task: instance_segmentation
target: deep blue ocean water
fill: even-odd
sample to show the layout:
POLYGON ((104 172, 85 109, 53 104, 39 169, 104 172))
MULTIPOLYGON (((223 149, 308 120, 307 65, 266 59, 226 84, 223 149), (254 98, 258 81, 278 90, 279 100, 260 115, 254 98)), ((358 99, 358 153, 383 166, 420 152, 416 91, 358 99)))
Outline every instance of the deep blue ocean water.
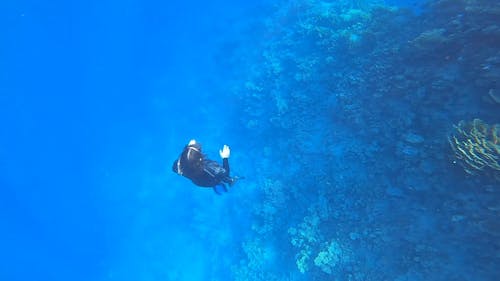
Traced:
POLYGON ((176 280, 500 280, 500 88, 500 51, 499 5, 493 1, 334 1, 94 1, 30 1, 2 1, 0 10, 0 280, 114 280, 135 281, 176 280), (225 143, 231 147, 231 173, 245 177, 226 194, 220 196, 172 172, 171 165, 192 138, 199 140, 208 157, 219 161, 218 151, 225 143))

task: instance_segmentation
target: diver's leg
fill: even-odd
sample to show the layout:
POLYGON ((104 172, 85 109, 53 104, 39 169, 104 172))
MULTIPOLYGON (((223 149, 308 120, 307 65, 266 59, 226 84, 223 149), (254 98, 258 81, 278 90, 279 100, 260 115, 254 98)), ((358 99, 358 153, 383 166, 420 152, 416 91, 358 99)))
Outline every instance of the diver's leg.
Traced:
POLYGON ((223 192, 227 192, 225 191, 224 190, 224 189, 221 184, 214 186, 213 189, 216 194, 221 195, 222 195, 223 192))
POLYGON ((234 181, 234 179, 230 177, 227 176, 223 178, 222 181, 223 182, 229 184, 231 186, 233 185, 234 181))

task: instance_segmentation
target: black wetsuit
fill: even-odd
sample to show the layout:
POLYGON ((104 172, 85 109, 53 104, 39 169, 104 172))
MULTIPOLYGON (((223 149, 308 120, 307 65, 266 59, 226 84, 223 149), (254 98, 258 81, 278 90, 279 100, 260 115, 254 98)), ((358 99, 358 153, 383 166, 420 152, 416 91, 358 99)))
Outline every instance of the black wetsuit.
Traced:
POLYGON ((223 157, 223 164, 222 166, 215 161, 207 159, 205 157, 201 150, 201 145, 196 143, 194 144, 185 146, 183 151, 177 160, 174 161, 172 168, 174 172, 183 176, 191 180, 195 184, 202 187, 214 187, 218 185, 223 185, 226 190, 227 188, 224 184, 232 184, 234 180, 229 175, 230 170, 228 159, 223 157))

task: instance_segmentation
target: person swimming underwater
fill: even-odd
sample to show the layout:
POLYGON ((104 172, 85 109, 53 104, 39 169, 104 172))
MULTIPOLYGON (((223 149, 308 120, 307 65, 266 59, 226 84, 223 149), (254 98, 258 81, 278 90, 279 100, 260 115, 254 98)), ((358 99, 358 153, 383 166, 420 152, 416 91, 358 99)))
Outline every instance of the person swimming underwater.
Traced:
POLYGON ((185 146, 178 159, 174 161, 172 169, 174 172, 191 180, 195 184, 201 187, 211 187, 218 195, 228 191, 228 185, 231 186, 235 183, 238 177, 230 177, 230 169, 229 164, 230 148, 225 144, 219 153, 223 163, 222 166, 217 162, 206 158, 202 151, 201 145, 193 139, 185 146))

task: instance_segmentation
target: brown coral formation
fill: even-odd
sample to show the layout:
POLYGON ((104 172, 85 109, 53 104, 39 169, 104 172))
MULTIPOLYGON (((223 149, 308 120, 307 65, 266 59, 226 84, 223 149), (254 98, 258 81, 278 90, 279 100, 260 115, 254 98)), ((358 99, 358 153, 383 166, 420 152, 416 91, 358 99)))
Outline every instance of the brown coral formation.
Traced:
POLYGON ((459 163, 463 166, 465 171, 470 174, 476 174, 481 171, 493 175, 495 178, 500 179, 500 124, 488 125, 479 119, 475 119, 471 122, 460 121, 454 128, 453 134, 449 137, 449 141, 452 148, 459 163))

